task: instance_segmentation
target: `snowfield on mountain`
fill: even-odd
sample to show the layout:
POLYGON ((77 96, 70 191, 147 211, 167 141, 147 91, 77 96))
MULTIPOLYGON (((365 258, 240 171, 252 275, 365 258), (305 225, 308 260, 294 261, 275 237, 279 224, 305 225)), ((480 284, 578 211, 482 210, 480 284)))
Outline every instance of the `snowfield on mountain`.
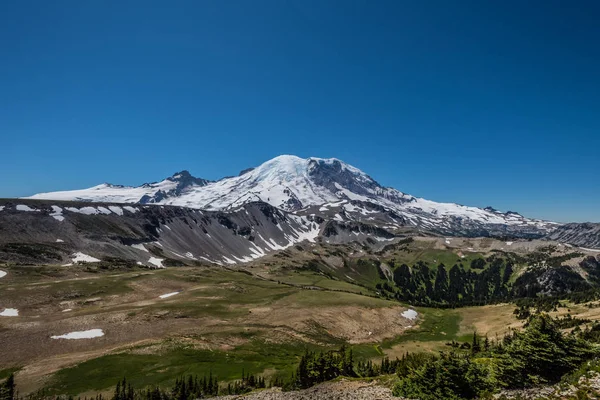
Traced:
MULTIPOLYGON (((212 181, 193 177, 185 170, 159 182, 143 184, 137 187, 103 184, 88 189, 36 194, 29 198, 36 199, 173 205, 206 210, 232 210, 250 202, 262 201, 287 212, 300 212, 314 206, 319 206, 320 211, 343 205, 346 218, 350 220, 365 220, 365 204, 377 206, 383 211, 397 216, 396 221, 389 221, 394 226, 406 225, 420 227, 442 233, 476 235, 489 233, 500 234, 502 230, 509 234, 538 235, 553 231, 559 224, 525 217, 513 212, 502 213, 489 207, 484 209, 451 203, 440 203, 412 196, 395 189, 382 186, 364 172, 335 158, 325 159, 311 157, 306 159, 288 155, 283 155, 274 158, 255 168, 246 170, 238 176, 212 181)), ((336 219, 344 221, 344 216, 340 215, 336 219)))

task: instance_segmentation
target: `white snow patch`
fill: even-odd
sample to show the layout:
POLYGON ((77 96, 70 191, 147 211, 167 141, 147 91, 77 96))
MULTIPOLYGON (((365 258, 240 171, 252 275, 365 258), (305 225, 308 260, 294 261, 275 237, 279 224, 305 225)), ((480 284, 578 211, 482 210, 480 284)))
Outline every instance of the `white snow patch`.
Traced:
POLYGON ((179 294, 181 292, 173 292, 165 294, 159 296, 159 298, 163 299, 166 298, 179 294))
POLYGON ((123 209, 120 208, 122 207, 114 206, 108 206, 108 209, 114 213, 120 216, 124 215, 123 214, 123 209))
POLYGON ((51 336, 52 339, 66 339, 70 340, 75 339, 88 339, 93 338, 100 337, 104 336, 104 332, 100 329, 92 329, 84 331, 78 331, 72 332, 62 335, 55 336, 51 336))
POLYGON ((511 241, 510 241, 506 242, 507 247, 508 246, 510 246, 514 243, 511 241))
POLYGON ((0 316, 12 317, 13 316, 18 316, 18 310, 13 308, 5 308, 1 313, 0 311, 0 316))
POLYGON ((590 252, 600 252, 600 249, 593 249, 589 248, 579 247, 579 249, 590 252))
POLYGON ((155 257, 150 257, 150 258, 148 261, 149 263, 154 265, 158 267, 159 268, 164 268, 163 264, 161 263, 165 260, 155 257))
POLYGON ((6 206, 0 206, 0 211, 3 211, 5 207, 6 206))
POLYGON ((142 266, 140 265, 144 265, 141 261, 137 261, 136 264, 142 266))
POLYGON ((414 320, 417 318, 418 314, 415 310, 411 309, 409 309, 401 313, 402 317, 406 318, 410 320, 414 320))
POLYGON ((99 213, 101 213, 107 215, 111 214, 111 211, 108 209, 104 207, 98 207, 97 209, 99 213))
POLYGON ((62 312, 68 312, 73 310, 70 308, 62 310, 62 312))
POLYGON ((40 211, 35 209, 28 207, 30 206, 24 205, 17 205, 16 208, 17 211, 22 211, 29 212, 40 211))
POLYGON ((147 252, 149 252, 148 249, 146 249, 144 245, 140 243, 141 244, 135 244, 131 245, 131 247, 147 252))
POLYGON ((101 260, 91 256, 85 254, 81 252, 76 252, 71 255, 73 263, 84 262, 100 262, 101 260))
POLYGON ((53 211, 50 214, 53 218, 59 221, 63 221, 65 219, 63 215, 62 214, 63 211, 62 208, 52 205, 54 206, 51 206, 53 211))
POLYGON ((7 275, 7 272, 0 270, 0 278, 2 278, 7 275))
POLYGON ((131 213, 135 213, 140 210, 137 209, 137 208, 129 206, 123 206, 123 209, 131 213))
POLYGON ((99 213, 99 212, 96 208, 87 206, 89 207, 83 207, 79 209, 74 207, 65 207, 68 211, 82 214, 87 215, 94 215, 99 213))
POLYGON ((56 239, 56 243, 62 243, 65 241, 61 239, 56 239))

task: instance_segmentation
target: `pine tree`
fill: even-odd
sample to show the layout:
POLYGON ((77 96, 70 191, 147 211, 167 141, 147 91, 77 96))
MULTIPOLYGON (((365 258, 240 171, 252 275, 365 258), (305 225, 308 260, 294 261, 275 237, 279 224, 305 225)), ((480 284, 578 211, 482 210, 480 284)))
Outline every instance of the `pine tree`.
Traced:
POLYGON ((476 354, 480 352, 481 350, 480 341, 477 335, 477 333, 475 330, 473 333, 473 337, 471 347, 471 354, 476 354))

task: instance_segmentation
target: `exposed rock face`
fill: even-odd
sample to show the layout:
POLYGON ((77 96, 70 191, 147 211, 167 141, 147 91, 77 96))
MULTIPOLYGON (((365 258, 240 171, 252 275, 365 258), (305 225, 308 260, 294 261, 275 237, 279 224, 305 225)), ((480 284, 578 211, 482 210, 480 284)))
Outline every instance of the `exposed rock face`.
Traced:
POLYGON ((589 248, 600 249, 600 223, 569 223, 559 227, 548 235, 549 239, 589 248))
POLYGON ((0 261, 23 263, 41 263, 58 264, 72 262, 72 254, 79 252, 101 260, 116 258, 137 261, 149 266, 157 264, 148 261, 153 257, 175 265, 207 263, 225 265, 251 261, 272 252, 284 249, 302 241, 314 242, 320 233, 320 224, 313 217, 292 215, 264 203, 249 203, 238 209, 227 212, 215 211, 209 212, 179 207, 151 205, 126 206, 122 204, 16 200, 0 202, 0 261))

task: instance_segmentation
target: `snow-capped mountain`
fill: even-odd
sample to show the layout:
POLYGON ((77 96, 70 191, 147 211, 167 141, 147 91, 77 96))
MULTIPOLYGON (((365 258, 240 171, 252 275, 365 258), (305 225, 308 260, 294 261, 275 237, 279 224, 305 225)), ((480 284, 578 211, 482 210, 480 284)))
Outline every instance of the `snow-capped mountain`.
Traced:
POLYGON ((384 187, 362 171, 337 159, 301 158, 289 155, 282 155, 268 161, 255 168, 245 170, 239 176, 226 178, 216 181, 209 181, 192 177, 186 170, 159 182, 133 187, 103 184, 88 189, 37 194, 29 198, 61 200, 122 203, 162 204, 209 210, 231 210, 253 201, 265 202, 283 210, 300 214, 308 212, 327 212, 337 221, 379 221, 391 229, 406 225, 445 234, 477 236, 498 235, 539 236, 555 229, 559 225, 551 222, 529 219, 513 212, 502 213, 491 208, 470 207, 452 203, 440 203, 412 196, 391 188, 384 187))

